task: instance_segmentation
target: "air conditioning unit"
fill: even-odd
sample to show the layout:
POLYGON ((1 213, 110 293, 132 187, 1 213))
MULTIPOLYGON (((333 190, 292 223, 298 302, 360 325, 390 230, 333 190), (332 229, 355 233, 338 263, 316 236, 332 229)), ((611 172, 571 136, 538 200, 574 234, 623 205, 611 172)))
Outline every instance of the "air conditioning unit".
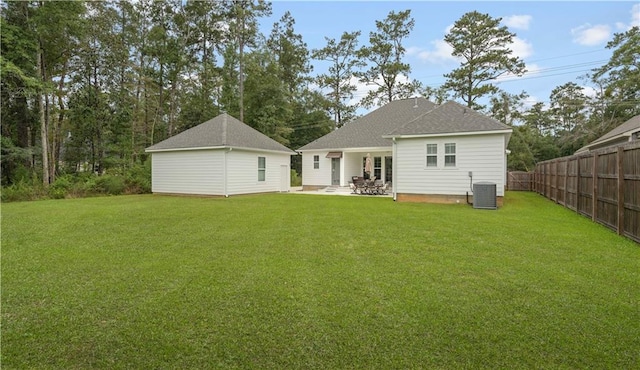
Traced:
POLYGON ((487 182, 479 182, 473 184, 473 207, 479 209, 497 209, 496 183, 487 182))

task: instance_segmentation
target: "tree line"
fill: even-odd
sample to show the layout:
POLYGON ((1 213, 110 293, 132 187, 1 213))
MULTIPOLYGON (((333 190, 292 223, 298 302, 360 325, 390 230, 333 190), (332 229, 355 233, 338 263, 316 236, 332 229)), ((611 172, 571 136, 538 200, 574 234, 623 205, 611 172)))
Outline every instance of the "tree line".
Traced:
POLYGON ((1 111, 2 185, 6 187, 21 183, 46 188, 55 183, 68 181, 69 175, 134 177, 146 176, 148 182, 148 161, 144 148, 226 112, 294 150, 355 119, 359 106, 370 108, 403 98, 422 95, 437 103, 454 98, 515 128, 510 144, 509 169, 528 170, 538 161, 568 154, 640 112, 639 27, 615 35, 607 46, 614 52, 609 62, 584 76, 584 82, 596 87, 596 96, 587 95, 582 86, 573 81, 554 88, 547 105, 524 106, 527 93, 509 94, 496 86, 496 79, 504 75, 523 76, 527 66, 508 47, 515 36, 496 18, 475 11, 461 15, 445 38, 461 65, 444 76, 447 82, 435 89, 410 78, 411 66, 404 62, 404 42, 416 24, 409 10, 390 12, 384 20, 377 20, 367 42, 360 46, 361 31, 344 31, 339 39, 327 38, 324 48, 310 50, 295 28, 295 19, 286 11, 266 35, 259 30, 260 21, 271 14, 271 3, 261 0, 181 1, 35 1, 3 2, 1 10, 1 111), (357 105, 352 104, 357 81, 375 86, 357 105), (325 61, 328 71, 313 76, 313 61, 325 61))

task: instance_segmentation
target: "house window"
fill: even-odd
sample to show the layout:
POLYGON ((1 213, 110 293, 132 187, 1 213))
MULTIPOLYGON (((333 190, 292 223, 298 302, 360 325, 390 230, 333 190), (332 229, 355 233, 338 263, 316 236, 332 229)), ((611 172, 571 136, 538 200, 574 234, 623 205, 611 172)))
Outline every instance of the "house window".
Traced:
POLYGON ((437 167, 437 144, 427 144, 426 147, 427 151, 426 160, 426 166, 429 167, 437 167))
POLYGON ((319 155, 314 155, 313 160, 313 168, 315 169, 319 169, 319 155))
POLYGON ((380 157, 374 157, 373 163, 374 171, 374 175, 376 179, 382 179, 382 158, 380 157))
POLYGON ((258 157, 258 181, 265 181, 266 169, 266 157, 258 157))
POLYGON ((454 143, 445 143, 445 167, 455 167, 456 165, 456 144, 454 143))

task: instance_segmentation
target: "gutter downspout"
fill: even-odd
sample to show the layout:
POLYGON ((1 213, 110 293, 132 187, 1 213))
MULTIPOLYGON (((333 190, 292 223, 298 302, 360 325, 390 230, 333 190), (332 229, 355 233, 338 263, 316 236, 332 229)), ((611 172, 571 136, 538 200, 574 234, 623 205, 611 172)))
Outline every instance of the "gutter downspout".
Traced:
POLYGON ((393 202, 397 201, 397 180, 396 182, 397 176, 397 148, 396 139, 394 136, 392 139, 393 144, 392 145, 392 170, 393 168, 392 177, 392 192, 393 202))

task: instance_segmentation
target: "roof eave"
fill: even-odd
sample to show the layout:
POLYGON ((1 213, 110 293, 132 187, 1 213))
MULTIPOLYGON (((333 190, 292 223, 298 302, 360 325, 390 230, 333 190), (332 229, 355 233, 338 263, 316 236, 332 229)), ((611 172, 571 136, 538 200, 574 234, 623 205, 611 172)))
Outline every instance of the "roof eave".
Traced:
POLYGON ((149 148, 145 149, 145 153, 163 152, 180 151, 184 151, 205 150, 222 149, 229 148, 229 146, 207 146, 205 147, 187 147, 169 148, 165 148, 153 149, 149 148))
POLYGON ((432 137, 460 136, 482 135, 493 134, 510 134, 514 131, 511 129, 507 129, 503 130, 497 130, 477 131, 455 132, 444 133, 426 134, 395 134, 383 135, 382 138, 397 139, 415 138, 432 137))
POLYGON ((366 147, 353 147, 331 148, 307 149, 299 149, 296 151, 300 153, 307 152, 322 152, 339 151, 348 152, 346 153, 353 152, 371 152, 384 151, 388 151, 392 150, 392 146, 390 145, 388 146, 366 147))
POLYGON ((604 140, 596 141, 591 143, 586 146, 587 148, 591 148, 597 146, 605 145, 610 142, 614 142, 622 138, 628 138, 632 136, 632 134, 636 131, 630 131, 618 135, 607 138, 604 140))
POLYGON ((286 150, 265 149, 234 146, 226 146, 220 146, 198 147, 177 148, 157 149, 146 149, 145 152, 147 153, 164 152, 183 151, 206 150, 215 150, 224 149, 241 150, 261 152, 267 152, 287 154, 292 155, 296 154, 296 152, 288 149, 286 150))

